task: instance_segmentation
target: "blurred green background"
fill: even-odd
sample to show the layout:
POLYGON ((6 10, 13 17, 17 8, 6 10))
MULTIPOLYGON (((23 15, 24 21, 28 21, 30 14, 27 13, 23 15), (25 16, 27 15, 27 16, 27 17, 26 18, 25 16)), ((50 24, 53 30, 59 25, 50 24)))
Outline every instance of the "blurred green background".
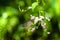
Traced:
POLYGON ((60 40, 60 0, 0 0, 0 40, 60 40))

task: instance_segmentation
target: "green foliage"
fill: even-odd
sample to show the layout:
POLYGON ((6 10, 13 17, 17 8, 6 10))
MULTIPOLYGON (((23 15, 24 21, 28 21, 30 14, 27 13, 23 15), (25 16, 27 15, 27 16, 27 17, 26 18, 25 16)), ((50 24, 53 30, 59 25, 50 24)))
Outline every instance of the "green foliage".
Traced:
POLYGON ((32 10, 33 12, 35 8, 38 4, 38 2, 34 2, 32 5, 32 10))
POLYGON ((0 40, 60 40, 60 33, 59 35, 60 31, 60 10, 59 12, 60 9, 59 1, 60 2, 59 0, 9 0, 3 1, 5 0, 0 0, 0 40))

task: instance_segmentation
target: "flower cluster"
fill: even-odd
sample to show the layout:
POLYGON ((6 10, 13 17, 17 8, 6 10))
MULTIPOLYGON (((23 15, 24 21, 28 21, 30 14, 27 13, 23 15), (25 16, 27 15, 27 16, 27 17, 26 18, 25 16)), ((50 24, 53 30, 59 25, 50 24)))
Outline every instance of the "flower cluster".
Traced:
MULTIPOLYGON (((31 16, 31 20, 35 21, 34 22, 35 25, 39 20, 41 23, 41 25, 44 31, 46 32, 47 31, 46 26, 46 22, 44 22, 44 19, 48 21, 50 21, 50 18, 42 16, 37 17, 30 15, 31 16)), ((47 34, 50 34, 50 32, 47 32, 47 34)))
MULTIPOLYGON (((31 20, 34 20, 34 24, 35 24, 39 21, 43 21, 43 19, 45 19, 49 21, 51 20, 47 17, 41 16, 37 17, 30 15, 31 16, 31 20)), ((44 25, 45 25, 45 24, 44 23, 44 25)))

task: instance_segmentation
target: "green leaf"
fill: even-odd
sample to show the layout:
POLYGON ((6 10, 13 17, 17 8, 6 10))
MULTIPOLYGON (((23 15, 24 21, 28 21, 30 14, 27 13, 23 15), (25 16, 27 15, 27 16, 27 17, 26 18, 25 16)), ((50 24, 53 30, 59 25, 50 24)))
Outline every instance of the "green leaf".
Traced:
POLYGON ((32 5, 32 10, 33 12, 35 8, 38 4, 38 2, 34 2, 32 5))

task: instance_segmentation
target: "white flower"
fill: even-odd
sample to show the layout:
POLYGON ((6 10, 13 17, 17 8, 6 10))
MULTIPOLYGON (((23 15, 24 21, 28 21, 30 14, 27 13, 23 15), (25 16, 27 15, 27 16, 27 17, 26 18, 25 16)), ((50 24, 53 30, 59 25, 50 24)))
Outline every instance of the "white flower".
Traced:
POLYGON ((46 25, 46 23, 42 21, 41 24, 41 25, 44 29, 46 25))
POLYGON ((40 21, 42 21, 42 18, 37 19, 40 21))
POLYGON ((39 20, 38 17, 35 17, 34 22, 35 25, 39 20))
POLYGON ((31 31, 33 32, 35 30, 35 26, 34 29, 33 27, 31 31))
POLYGON ((50 34, 50 32, 47 32, 47 34, 50 34))
POLYGON ((49 21, 51 20, 47 17, 45 18, 49 21))
POLYGON ((44 16, 40 16, 41 19, 44 19, 44 16))
POLYGON ((28 9, 31 9, 33 7, 29 6, 28 9))
POLYGON ((31 20, 35 19, 35 16, 29 15, 31 16, 31 20))
POLYGON ((40 16, 39 19, 39 21, 43 21, 41 20, 44 19, 44 16, 40 16))

